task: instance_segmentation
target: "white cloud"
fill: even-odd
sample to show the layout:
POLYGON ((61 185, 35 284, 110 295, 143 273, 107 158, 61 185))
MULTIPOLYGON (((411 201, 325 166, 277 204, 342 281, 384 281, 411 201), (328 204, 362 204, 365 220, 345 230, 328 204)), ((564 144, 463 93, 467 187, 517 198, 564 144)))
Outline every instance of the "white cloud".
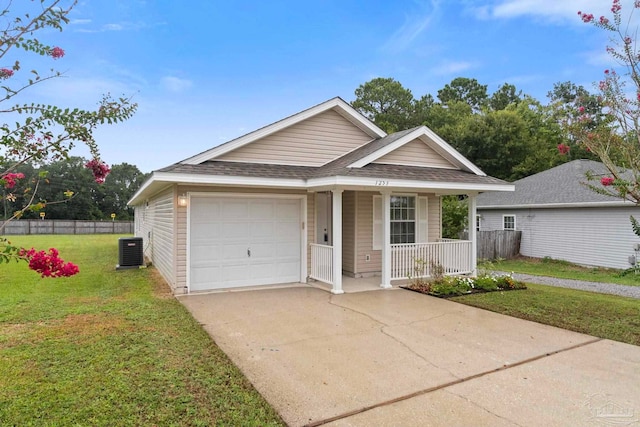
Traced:
POLYGON ((193 83, 187 79, 183 79, 173 76, 166 76, 161 79, 161 83, 164 88, 171 92, 178 93, 183 92, 188 89, 192 87, 193 83))
POLYGON ((419 10, 409 10, 402 26, 395 31, 387 41, 383 44, 382 49, 387 51, 398 52, 402 51, 408 48, 425 30, 429 28, 434 18, 439 11, 440 0, 430 0, 418 3, 419 10))
POLYGON ((464 61, 444 61, 439 64, 430 71, 435 75, 441 75, 443 76, 455 74, 459 74, 464 71, 474 68, 477 68, 478 64, 472 62, 464 61))
POLYGON ((119 31, 123 30, 125 26, 123 24, 117 23, 112 23, 108 24, 105 24, 102 28, 106 31, 119 31))
POLYGON ((547 20, 553 22, 573 22, 577 24, 581 23, 577 15, 578 11, 588 12, 597 16, 610 14, 610 2, 599 0, 500 0, 492 5, 486 5, 478 7, 473 7, 470 9, 478 19, 507 19, 525 16, 530 16, 547 20))
POLYGON ((74 19, 70 21, 71 26, 72 25, 82 25, 89 24, 93 21, 90 19, 74 19))

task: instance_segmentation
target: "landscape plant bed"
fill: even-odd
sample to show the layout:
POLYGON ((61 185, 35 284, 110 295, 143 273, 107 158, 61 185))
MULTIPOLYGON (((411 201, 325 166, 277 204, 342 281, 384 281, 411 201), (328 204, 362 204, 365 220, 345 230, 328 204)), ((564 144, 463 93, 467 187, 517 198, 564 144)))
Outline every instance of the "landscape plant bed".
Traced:
POLYGON ((483 275, 475 278, 471 277, 449 276, 437 278, 431 281, 417 280, 413 283, 401 287, 401 288, 442 298, 448 298, 467 295, 500 291, 522 290, 527 288, 524 282, 518 281, 509 275, 494 276, 492 275, 483 275))

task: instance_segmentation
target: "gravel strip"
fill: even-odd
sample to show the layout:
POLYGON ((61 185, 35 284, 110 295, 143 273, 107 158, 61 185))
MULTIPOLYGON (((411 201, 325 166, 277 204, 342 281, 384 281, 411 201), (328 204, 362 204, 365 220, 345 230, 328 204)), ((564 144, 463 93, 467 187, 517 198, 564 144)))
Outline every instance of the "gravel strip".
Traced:
POLYGON ((600 293, 609 294, 640 299, 640 287, 606 283, 585 281, 569 279, 565 279, 543 276, 538 276, 518 273, 494 272, 500 274, 509 274, 517 280, 537 284, 547 285, 566 288, 576 289, 600 293))

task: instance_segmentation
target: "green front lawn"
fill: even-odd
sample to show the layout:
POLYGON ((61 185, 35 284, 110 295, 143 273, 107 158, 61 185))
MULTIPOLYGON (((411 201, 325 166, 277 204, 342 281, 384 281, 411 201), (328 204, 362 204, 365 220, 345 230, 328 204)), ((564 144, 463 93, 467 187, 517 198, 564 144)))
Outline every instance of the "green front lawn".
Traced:
POLYGON ((520 318, 600 337, 636 345, 640 345, 640 300, 634 299, 534 284, 527 284, 527 289, 511 292, 496 292, 470 295, 452 298, 453 301, 520 318))
POLYGON ((79 265, 81 274, 70 278, 42 279, 23 264, 0 264, 0 425, 81 425, 104 426, 155 425, 195 426, 218 425, 282 425, 280 418, 183 307, 169 293, 167 287, 154 269, 116 271, 118 235, 93 236, 23 236, 10 238, 16 245, 45 249, 56 246, 60 251, 60 256, 79 265))
POLYGON ((546 258, 541 259, 535 258, 520 257, 515 259, 497 261, 480 263, 479 268, 484 269, 512 272, 588 281, 620 284, 632 286, 640 286, 640 274, 637 275, 633 273, 621 275, 622 271, 613 269, 585 267, 576 265, 565 261, 557 260, 546 258))

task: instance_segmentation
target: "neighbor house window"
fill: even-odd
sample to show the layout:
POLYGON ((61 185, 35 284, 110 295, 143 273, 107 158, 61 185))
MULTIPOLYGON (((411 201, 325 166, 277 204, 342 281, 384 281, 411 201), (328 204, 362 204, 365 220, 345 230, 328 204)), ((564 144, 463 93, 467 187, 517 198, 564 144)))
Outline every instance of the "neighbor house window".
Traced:
POLYGON ((516 220, 515 215, 503 215, 503 230, 515 230, 516 228, 516 220))
POLYGON ((415 243, 416 239, 416 201, 414 196, 391 196, 390 201, 390 240, 391 244, 410 243, 415 243))

